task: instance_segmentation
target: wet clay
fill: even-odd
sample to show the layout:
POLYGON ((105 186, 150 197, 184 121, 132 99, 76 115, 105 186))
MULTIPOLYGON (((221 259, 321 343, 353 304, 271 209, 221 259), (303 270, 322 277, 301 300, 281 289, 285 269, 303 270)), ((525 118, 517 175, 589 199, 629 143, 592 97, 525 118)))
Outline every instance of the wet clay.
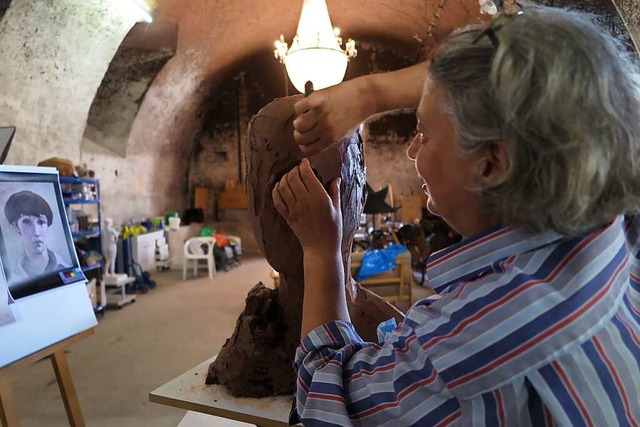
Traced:
MULTIPOLYGON (((248 294, 245 307, 238 320, 234 331, 210 366, 206 382, 222 384, 235 396, 258 397, 292 393, 295 375, 291 365, 295 351, 300 341, 300 334, 304 281, 302 249, 295 235, 274 206, 271 195, 273 187, 283 175, 299 164, 304 156, 293 138, 294 103, 299 96, 278 99, 265 106, 250 123, 246 153, 247 173, 246 179, 249 207, 256 239, 269 264, 280 273, 281 285, 273 291, 259 282, 248 294)), ((325 184, 337 176, 341 177, 341 203, 343 223, 343 237, 341 250, 346 280, 345 286, 351 320, 361 337, 368 341, 376 341, 376 329, 379 322, 395 317, 399 323, 403 318, 402 313, 381 298, 363 288, 351 278, 350 270, 352 242, 366 198, 366 176, 362 136, 357 128, 321 153, 310 158, 311 165, 325 184)))

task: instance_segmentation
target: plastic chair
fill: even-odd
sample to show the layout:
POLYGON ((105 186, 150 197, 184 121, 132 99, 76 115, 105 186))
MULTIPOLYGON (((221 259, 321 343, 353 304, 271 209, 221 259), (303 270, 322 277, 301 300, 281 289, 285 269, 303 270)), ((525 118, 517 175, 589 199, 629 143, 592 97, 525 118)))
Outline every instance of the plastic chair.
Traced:
POLYGON ((206 260, 208 268, 209 278, 213 278, 213 275, 217 274, 213 248, 215 244, 215 239, 212 237, 193 237, 185 241, 184 248, 183 275, 183 280, 186 280, 187 265, 191 259, 194 263, 193 270, 194 276, 198 276, 198 262, 201 260, 206 260))

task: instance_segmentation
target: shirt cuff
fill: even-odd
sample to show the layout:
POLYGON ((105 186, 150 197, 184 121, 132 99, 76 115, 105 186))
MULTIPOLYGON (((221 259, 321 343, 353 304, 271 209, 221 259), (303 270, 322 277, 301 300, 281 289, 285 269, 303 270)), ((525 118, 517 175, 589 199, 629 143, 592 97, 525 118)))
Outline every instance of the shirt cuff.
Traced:
POLYGON ((352 323, 340 320, 336 320, 321 325, 312 330, 302 341, 296 351, 293 367, 297 370, 299 366, 307 355, 312 352, 320 351, 324 348, 329 348, 333 350, 338 350, 348 345, 355 344, 361 344, 364 342, 355 329, 352 323))

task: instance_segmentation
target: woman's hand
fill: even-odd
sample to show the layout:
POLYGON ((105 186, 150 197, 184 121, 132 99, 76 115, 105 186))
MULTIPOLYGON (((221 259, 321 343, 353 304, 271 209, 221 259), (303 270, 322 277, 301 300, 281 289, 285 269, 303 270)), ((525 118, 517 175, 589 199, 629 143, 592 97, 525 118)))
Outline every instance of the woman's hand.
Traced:
POLYGON ((341 178, 334 179, 330 184, 328 194, 313 172, 309 160, 305 158, 301 163, 287 174, 277 183, 272 192, 273 201, 277 210, 286 220, 300 241, 304 252, 304 292, 301 331, 301 339, 316 327, 334 320, 350 321, 345 294, 344 267, 340 251, 342 236, 342 224, 339 187, 341 178))
POLYGON ((316 91, 294 104, 294 110, 297 116, 293 123, 294 129, 294 137, 303 152, 308 155, 316 154, 345 135, 351 129, 374 113, 376 108, 372 103, 371 95, 365 88, 366 80, 361 78, 343 82, 338 85, 316 91))
POLYGON ((308 159, 304 158, 300 164, 285 175, 272 191, 272 196, 276 209, 283 216, 298 238, 305 252, 324 253, 336 253, 341 246, 342 234, 342 223, 340 203, 339 178, 334 179, 330 184, 329 194, 324 188, 314 173, 308 159))
POLYGON ((406 68, 389 72, 365 75, 313 93, 294 104, 294 110, 297 117, 293 123, 295 140, 306 155, 316 154, 345 135, 349 130, 373 115, 403 108, 417 108, 427 76, 427 63, 423 62, 406 68))

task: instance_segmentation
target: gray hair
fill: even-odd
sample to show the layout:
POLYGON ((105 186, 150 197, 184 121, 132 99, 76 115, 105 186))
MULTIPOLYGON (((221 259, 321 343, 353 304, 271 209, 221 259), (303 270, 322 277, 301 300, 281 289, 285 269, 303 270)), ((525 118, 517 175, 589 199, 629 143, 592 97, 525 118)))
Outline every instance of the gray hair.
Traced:
POLYGON ((524 226, 537 231, 552 229, 563 234, 574 235, 604 224, 617 215, 637 211, 640 206, 640 81, 636 62, 615 39, 596 26, 590 16, 568 10, 537 7, 511 19, 494 32, 498 40, 496 48, 483 28, 467 28, 445 40, 431 58, 430 78, 444 89, 446 96, 443 108, 451 116, 458 133, 458 142, 463 153, 471 155, 477 152, 489 141, 501 139, 506 142, 511 167, 504 181, 489 187, 476 185, 483 209, 488 213, 498 215, 505 224, 524 226))

